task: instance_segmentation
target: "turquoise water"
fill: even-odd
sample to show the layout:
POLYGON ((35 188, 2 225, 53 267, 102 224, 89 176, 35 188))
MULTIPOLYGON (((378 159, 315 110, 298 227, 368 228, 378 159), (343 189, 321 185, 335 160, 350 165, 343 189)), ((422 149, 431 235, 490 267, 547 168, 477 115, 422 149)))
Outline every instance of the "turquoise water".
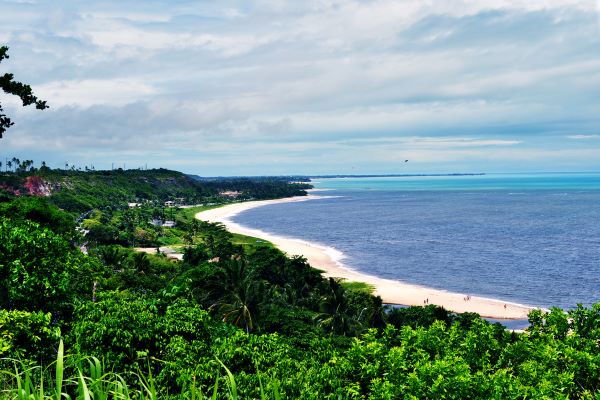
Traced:
POLYGON ((315 179, 313 183, 316 188, 322 188, 346 190, 472 190, 506 190, 517 189, 528 190, 551 189, 568 189, 577 190, 600 189, 600 173, 547 173, 543 174, 502 174, 468 175, 388 177, 364 178, 323 178, 315 179))
POLYGON ((492 174, 481 176, 459 176, 317 179, 314 187, 330 190, 316 193, 335 197, 296 203, 284 203, 250 210, 233 218, 238 223, 272 233, 299 238, 333 247, 345 254, 344 263, 350 267, 369 274, 436 288, 537 306, 570 308, 579 303, 587 305, 600 301, 600 174, 587 173, 583 174, 492 174))

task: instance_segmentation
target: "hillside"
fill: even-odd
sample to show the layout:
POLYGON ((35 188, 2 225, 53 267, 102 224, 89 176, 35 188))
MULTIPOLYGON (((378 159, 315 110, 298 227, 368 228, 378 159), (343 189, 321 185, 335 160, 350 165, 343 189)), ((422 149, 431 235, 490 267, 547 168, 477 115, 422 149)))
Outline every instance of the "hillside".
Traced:
POLYGON ((305 189, 310 185, 291 184, 286 179, 221 179, 202 181, 180 172, 164 169, 138 170, 112 170, 96 171, 54 170, 45 167, 35 170, 17 173, 11 172, 0 174, 0 188, 4 197, 29 195, 49 197, 50 202, 67 211, 82 212, 93 209, 124 206, 128 203, 172 201, 179 204, 195 204, 205 202, 219 203, 233 199, 241 200, 274 198, 306 194, 305 189))

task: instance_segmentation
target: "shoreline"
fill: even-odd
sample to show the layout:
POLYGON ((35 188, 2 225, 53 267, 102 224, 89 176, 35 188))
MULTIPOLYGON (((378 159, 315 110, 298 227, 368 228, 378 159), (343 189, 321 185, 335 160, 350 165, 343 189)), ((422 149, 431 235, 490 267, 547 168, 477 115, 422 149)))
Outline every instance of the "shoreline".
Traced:
POLYGON ((299 255, 304 256, 312 267, 323 271, 324 277, 339 277, 348 281, 365 282, 374 288, 373 293, 382 297, 383 303, 408 306, 422 306, 426 304, 436 304, 456 313, 475 312, 484 317, 498 319, 526 319, 528 312, 535 308, 511 302, 475 296, 471 296, 466 300, 467 294, 455 293, 373 276, 353 270, 342 263, 344 255, 336 249, 300 239, 283 237, 240 225, 230 219, 242 212, 258 207, 281 203, 296 202, 335 197, 310 194, 306 196, 300 196, 271 200, 264 200, 235 203, 197 213, 195 217, 203 221, 223 223, 230 232, 261 238, 272 243, 279 249, 290 256, 299 255))

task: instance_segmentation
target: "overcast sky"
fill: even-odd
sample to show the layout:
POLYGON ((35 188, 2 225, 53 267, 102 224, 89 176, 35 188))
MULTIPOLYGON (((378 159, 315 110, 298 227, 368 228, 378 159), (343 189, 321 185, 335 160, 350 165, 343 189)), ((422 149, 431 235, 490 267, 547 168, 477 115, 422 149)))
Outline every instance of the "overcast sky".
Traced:
POLYGON ((0 100, 16 123, 0 141, 0 157, 42 160, 55 167, 66 163, 108 168, 114 165, 165 167, 203 175, 259 175, 270 174, 567 171, 600 171, 600 35, 599 0, 379 0, 139 1, 0 0, 0 43, 10 46, 10 58, 0 65, 0 73, 13 72, 16 78, 27 83, 52 107, 42 112, 23 107, 2 93, 0 100))

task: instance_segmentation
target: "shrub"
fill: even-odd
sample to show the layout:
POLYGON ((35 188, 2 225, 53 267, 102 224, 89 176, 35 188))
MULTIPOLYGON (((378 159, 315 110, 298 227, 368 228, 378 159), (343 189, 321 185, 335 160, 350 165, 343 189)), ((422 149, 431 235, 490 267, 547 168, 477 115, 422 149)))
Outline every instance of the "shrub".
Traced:
POLYGON ((99 265, 71 245, 66 239, 46 228, 42 228, 37 224, 27 221, 14 221, 3 219, 0 223, 0 307, 7 309, 22 309, 20 310, 51 312, 55 319, 62 319, 69 316, 72 310, 72 303, 77 296, 91 296, 95 273, 99 271, 99 265))
POLYGON ((25 359, 31 359, 42 363, 46 360, 51 360, 53 356, 55 346, 57 345, 60 337, 60 329, 51 322, 51 313, 21 311, 15 310, 0 310, 0 358, 25 359))

